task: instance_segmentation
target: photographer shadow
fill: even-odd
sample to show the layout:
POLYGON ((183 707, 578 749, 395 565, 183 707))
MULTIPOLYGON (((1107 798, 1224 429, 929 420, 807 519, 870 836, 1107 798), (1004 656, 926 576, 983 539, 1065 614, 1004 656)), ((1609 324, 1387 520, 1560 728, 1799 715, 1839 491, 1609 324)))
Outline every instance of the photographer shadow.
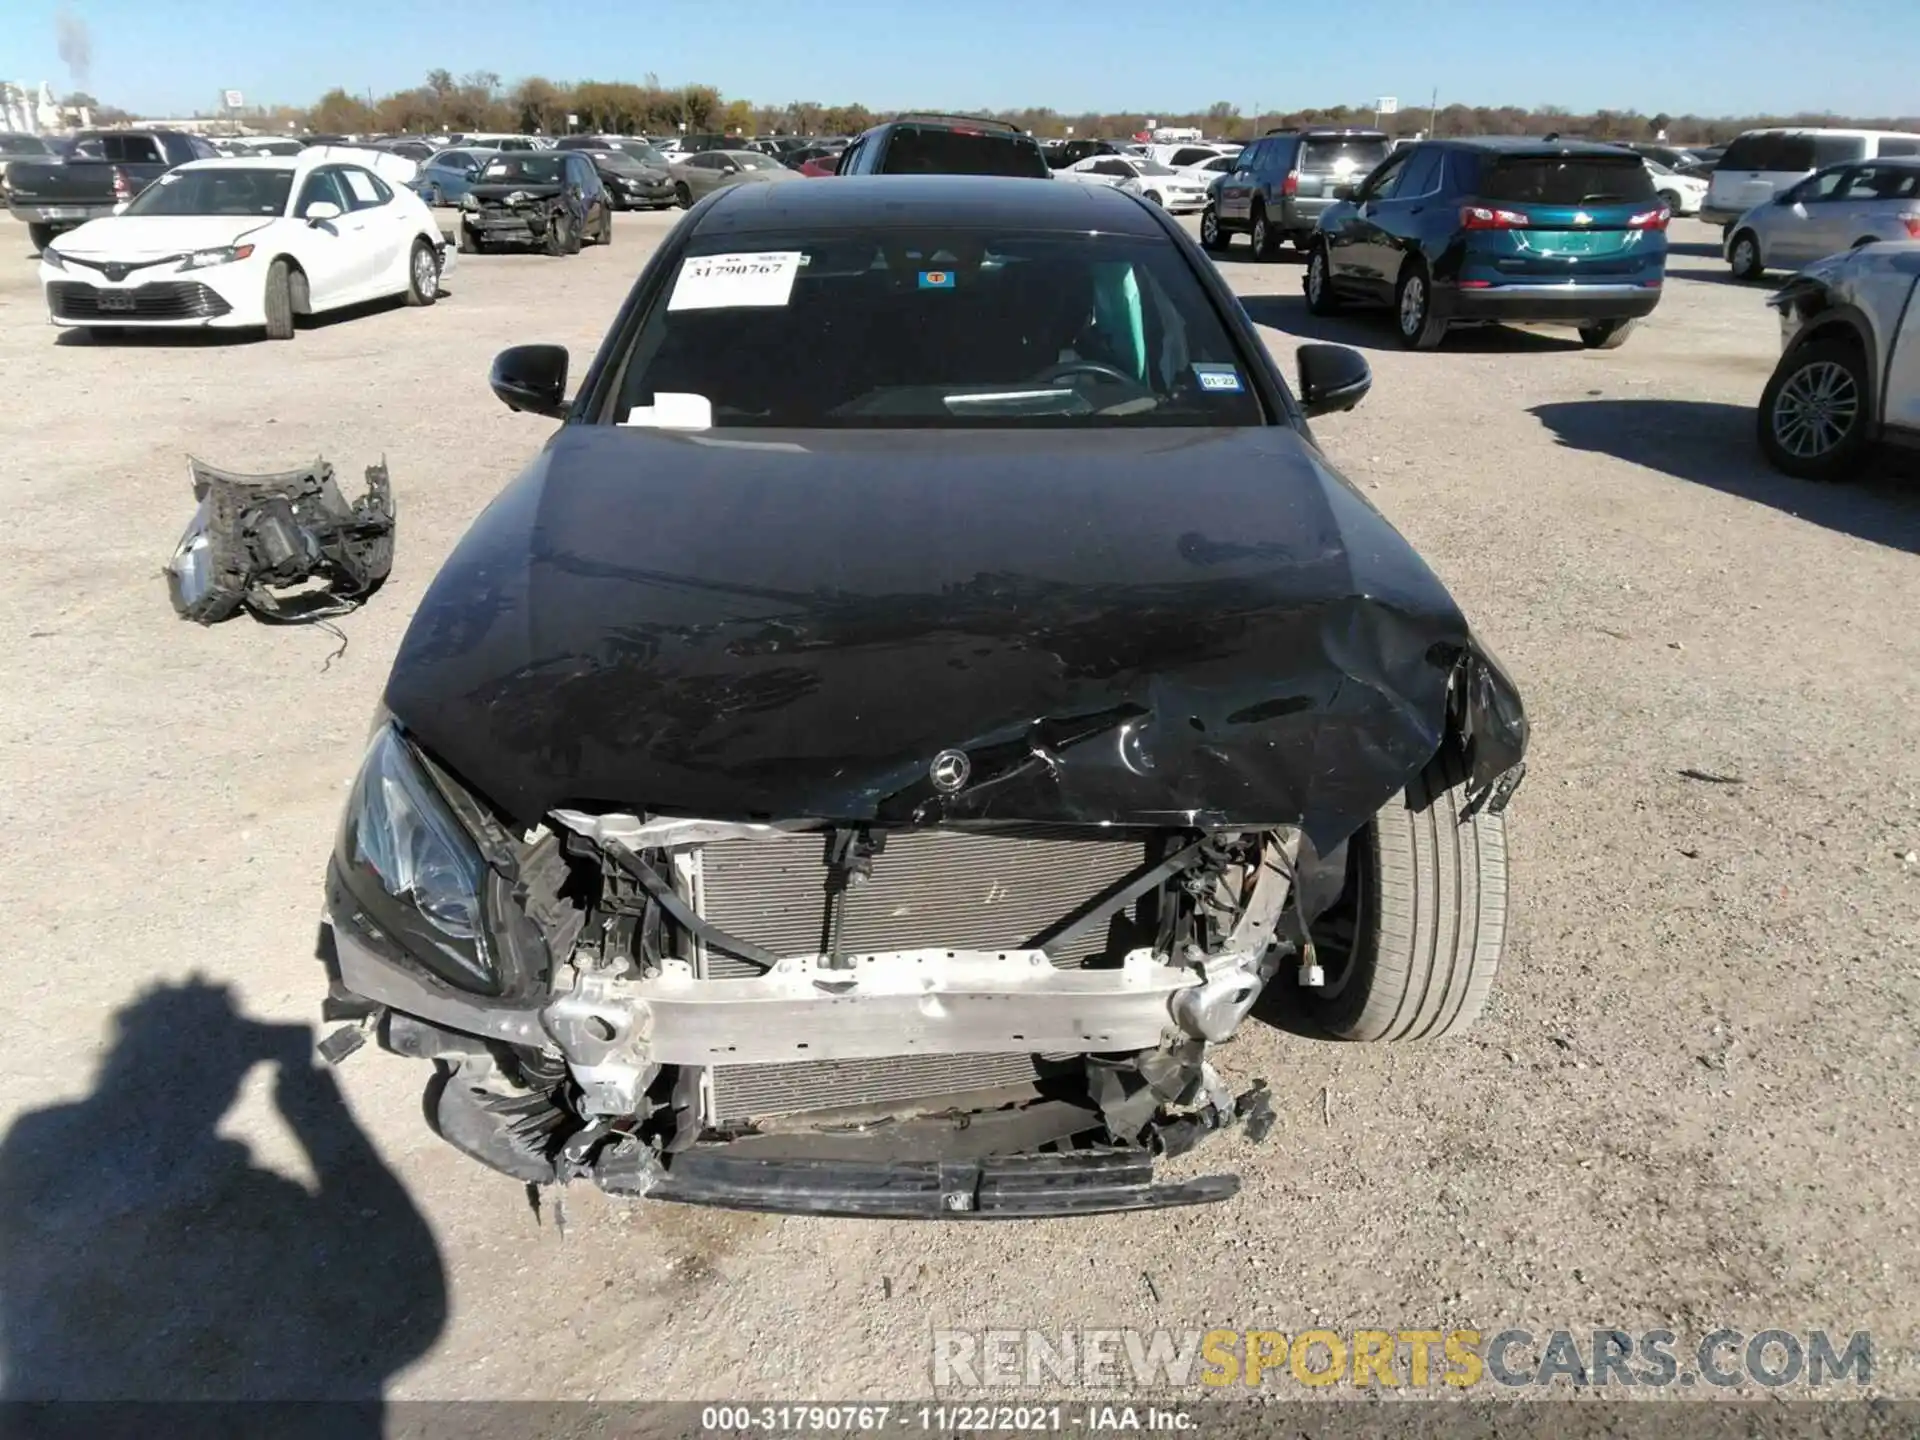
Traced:
POLYGON ((447 1320, 446 1280, 430 1226, 354 1122, 330 1072, 315 1067, 308 1026, 258 1023, 237 1013, 227 988, 195 980, 153 989, 117 1012, 115 1039, 91 1096, 21 1116, 0 1144, 0 1331, 6 1400, 318 1400, 359 1402, 331 1409, 330 1433, 378 1433, 386 1381, 430 1348, 447 1320), (214 1133, 249 1072, 262 1061, 275 1063, 274 1102, 315 1177, 311 1186, 257 1165, 247 1145, 214 1133))

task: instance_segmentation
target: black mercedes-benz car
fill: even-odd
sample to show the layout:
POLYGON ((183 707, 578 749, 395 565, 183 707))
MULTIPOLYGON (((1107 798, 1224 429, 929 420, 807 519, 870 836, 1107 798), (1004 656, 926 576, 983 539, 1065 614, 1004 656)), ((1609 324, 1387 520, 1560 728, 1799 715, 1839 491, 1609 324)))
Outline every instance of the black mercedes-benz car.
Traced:
POLYGON ((1501 953, 1508 897, 1503 810, 1522 774, 1528 726, 1515 688, 1434 574, 1322 452, 1308 420, 1358 403, 1371 377, 1354 351, 1302 345, 1296 399, 1217 270, 1159 209, 1113 189, 933 175, 725 189, 696 206, 651 259, 571 396, 564 349, 523 344, 497 356, 490 383, 510 408, 563 421, 530 465, 480 516, 428 590, 397 658, 328 871, 335 1006, 441 1072, 429 1104, 446 1140, 528 1184, 588 1178, 615 1192, 747 1208, 893 1216, 1026 1216, 1192 1204, 1234 1194, 1232 1174, 1154 1180, 1154 1163, 1235 1122, 1264 1133, 1270 1090, 1228 1087, 1209 1058, 1264 1001, 1297 1003, 1333 1037, 1389 1041, 1457 1032, 1483 1005, 1501 953))

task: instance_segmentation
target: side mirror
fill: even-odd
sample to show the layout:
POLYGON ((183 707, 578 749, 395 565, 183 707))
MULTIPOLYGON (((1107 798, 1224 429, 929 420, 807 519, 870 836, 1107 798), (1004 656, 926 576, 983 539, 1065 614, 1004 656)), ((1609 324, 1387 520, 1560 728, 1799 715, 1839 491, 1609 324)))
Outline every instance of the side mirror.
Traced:
POLYGON ((1360 353, 1348 347, 1324 344, 1307 344, 1299 347, 1296 358, 1302 406, 1309 417, 1351 410, 1364 398, 1372 386, 1369 364, 1360 353))
POLYGON ((736 173, 740 170, 740 166, 736 162, 728 161, 722 165, 721 169, 726 173, 736 173))
POLYGON ((338 219, 342 212, 336 203, 322 200, 309 203, 304 212, 304 217, 311 225, 338 219))
POLYGON ((570 352, 563 346, 544 344, 528 344, 507 348, 496 356, 490 369, 489 384, 493 392, 511 411, 523 411, 563 419, 568 408, 565 396, 570 352))

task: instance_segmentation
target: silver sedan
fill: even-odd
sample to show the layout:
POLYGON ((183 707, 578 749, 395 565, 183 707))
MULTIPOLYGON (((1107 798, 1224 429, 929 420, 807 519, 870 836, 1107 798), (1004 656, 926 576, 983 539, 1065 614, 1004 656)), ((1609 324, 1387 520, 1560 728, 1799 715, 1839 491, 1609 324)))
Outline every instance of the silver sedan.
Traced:
POLYGON ((1904 242, 1920 238, 1920 157, 1843 163, 1818 171, 1740 217, 1727 231, 1726 258, 1737 279, 1757 279, 1770 269, 1795 270, 1825 256, 1875 242, 1904 242))
POLYGON ((804 178, 771 157, 755 152, 736 150, 710 150, 676 160, 668 166, 677 202, 685 209, 714 190, 735 184, 776 182, 804 178))

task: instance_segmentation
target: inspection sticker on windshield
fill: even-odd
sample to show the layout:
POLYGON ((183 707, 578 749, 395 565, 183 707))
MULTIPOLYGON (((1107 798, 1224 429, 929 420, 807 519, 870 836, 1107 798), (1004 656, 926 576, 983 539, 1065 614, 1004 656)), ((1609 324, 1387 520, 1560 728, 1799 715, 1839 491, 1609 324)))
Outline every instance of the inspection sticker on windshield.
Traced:
POLYGON ((786 307, 798 269, 804 258, 800 252, 759 252, 692 257, 684 261, 668 306, 669 311, 723 308, 786 307))
POLYGON ((918 276, 918 289, 951 289, 956 287, 956 276, 953 271, 936 269, 921 271, 918 276))
POLYGON ((1191 367, 1203 391, 1237 393, 1244 389, 1242 379, 1236 367, 1224 364, 1195 363, 1191 367))

